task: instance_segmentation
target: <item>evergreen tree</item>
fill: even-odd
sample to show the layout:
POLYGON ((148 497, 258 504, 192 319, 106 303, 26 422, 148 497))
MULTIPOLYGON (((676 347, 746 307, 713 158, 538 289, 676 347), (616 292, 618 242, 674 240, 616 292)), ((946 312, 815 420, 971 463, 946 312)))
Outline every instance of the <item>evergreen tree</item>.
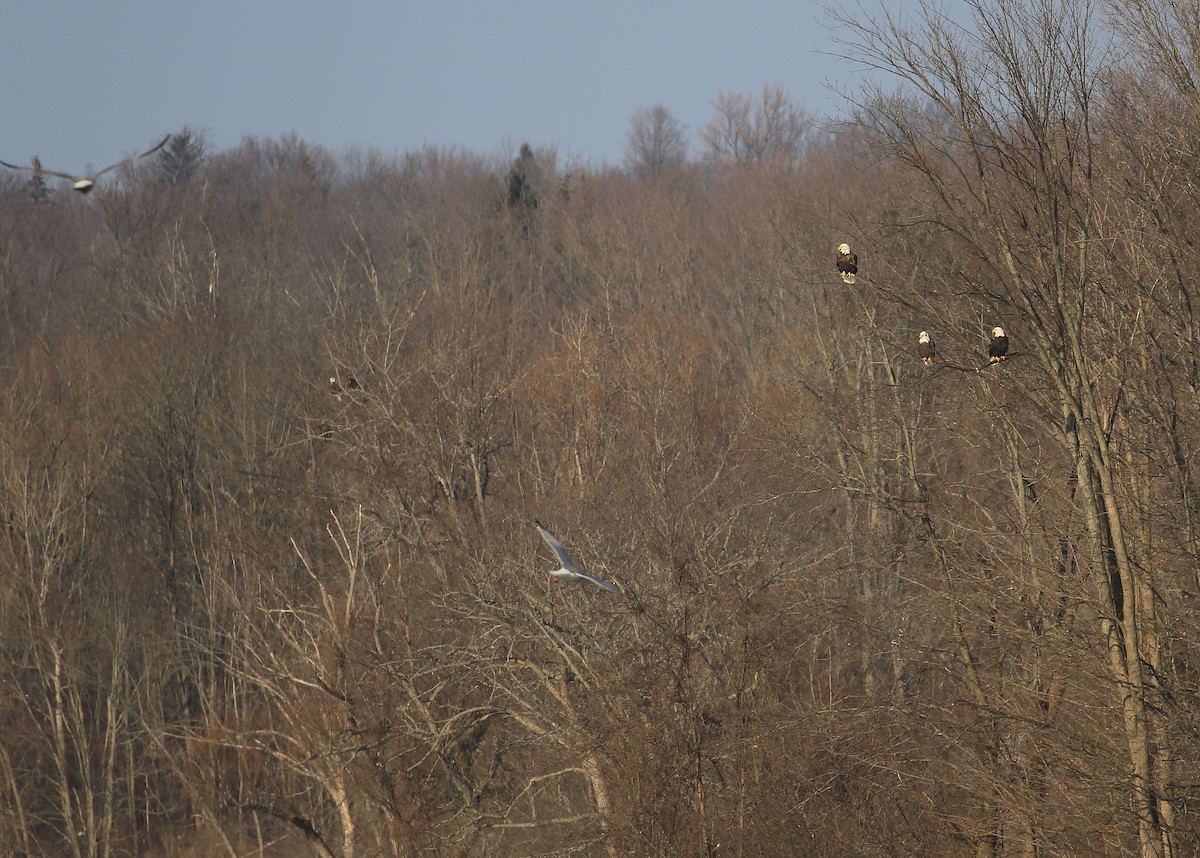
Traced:
POLYGON ((191 180, 204 160, 205 154, 205 144, 202 136, 186 124, 181 130, 173 135, 167 145, 158 153, 157 180, 160 184, 168 187, 185 184, 191 180))

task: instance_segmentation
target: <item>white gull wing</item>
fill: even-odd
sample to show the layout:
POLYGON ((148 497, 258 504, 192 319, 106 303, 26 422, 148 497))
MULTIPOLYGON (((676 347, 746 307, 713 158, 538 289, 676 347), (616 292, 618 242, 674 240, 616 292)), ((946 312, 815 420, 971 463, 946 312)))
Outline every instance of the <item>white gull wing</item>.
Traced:
POLYGON ((623 596, 624 592, 612 584, 583 571, 571 558, 565 546, 556 538, 546 530, 539 520, 535 519, 534 523, 542 537, 554 552, 562 568, 551 572, 550 574, 559 577, 577 578, 589 581, 609 591, 623 596))

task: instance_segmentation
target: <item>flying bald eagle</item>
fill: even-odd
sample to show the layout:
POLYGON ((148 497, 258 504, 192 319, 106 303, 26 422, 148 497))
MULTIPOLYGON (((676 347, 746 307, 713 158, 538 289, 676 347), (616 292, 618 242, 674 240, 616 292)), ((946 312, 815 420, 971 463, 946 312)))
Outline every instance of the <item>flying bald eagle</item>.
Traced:
POLYGON ((919 333, 917 350, 919 355, 925 364, 932 365, 937 354, 935 344, 926 330, 919 333))
POLYGON ((991 331, 991 337, 988 351, 991 363, 995 363, 1005 359, 1009 348, 1009 340, 1003 328, 996 326, 991 331))
POLYGON ((858 258, 857 254, 851 252, 850 246, 846 243, 842 243, 837 248, 837 268, 844 283, 851 285, 855 283, 855 276, 857 273, 857 262, 858 258))
POLYGON ((98 178, 103 175, 156 152, 162 148, 172 138, 169 133, 153 148, 137 155, 124 159, 87 176, 78 176, 63 172, 45 169, 41 165, 39 160, 35 158, 33 166, 29 167, 16 165, 0 160, 0 164, 11 169, 28 171, 33 172, 35 176, 48 175, 66 179, 72 182, 74 190, 85 195, 92 191, 98 178))

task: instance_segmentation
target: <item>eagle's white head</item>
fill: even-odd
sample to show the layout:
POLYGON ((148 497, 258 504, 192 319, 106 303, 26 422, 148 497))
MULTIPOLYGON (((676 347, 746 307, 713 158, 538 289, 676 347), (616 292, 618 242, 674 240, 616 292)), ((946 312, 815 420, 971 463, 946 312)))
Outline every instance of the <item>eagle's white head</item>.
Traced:
POLYGON ((920 331, 918 339, 920 343, 926 343, 930 342, 930 336, 927 331, 920 331))
POLYGON ((841 243, 837 248, 837 252, 841 254, 850 254, 850 246, 846 243, 841 243))
POLYGON ((1004 337, 1006 335, 1002 327, 997 326, 992 328, 991 335, 993 338, 1004 337))

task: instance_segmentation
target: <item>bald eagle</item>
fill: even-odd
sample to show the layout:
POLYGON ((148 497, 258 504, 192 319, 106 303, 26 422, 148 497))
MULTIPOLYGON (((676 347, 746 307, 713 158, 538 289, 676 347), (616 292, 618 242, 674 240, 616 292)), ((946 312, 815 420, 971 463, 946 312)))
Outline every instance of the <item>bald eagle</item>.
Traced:
POLYGON ((340 383, 336 377, 330 377, 329 381, 330 391, 331 395, 336 399, 340 400, 344 394, 348 392, 353 393, 359 391, 361 388, 354 376, 349 376, 345 387, 340 383))
POLYGON ((997 326, 992 328, 991 333, 991 337, 988 351, 991 363, 995 363, 1006 359, 1009 346, 1009 340, 1005 332, 1002 327, 997 326))
POLYGON ((935 344, 926 330, 919 333, 917 350, 919 355, 925 364, 932 365, 937 354, 935 344))
POLYGON ((857 273, 857 254, 851 252, 850 246, 846 243, 842 243, 837 248, 837 268, 844 283, 851 285, 855 283, 855 276, 857 273))
POLYGON ((33 165, 29 167, 16 165, 0 160, 0 165, 16 170, 23 170, 33 172, 36 178, 45 175, 66 179, 72 182, 74 190, 85 195, 91 192, 95 186, 96 180, 101 176, 160 150, 172 138, 169 133, 154 147, 142 153, 124 159, 87 176, 78 176, 63 172, 45 169, 41 165, 39 160, 35 157, 33 165))

